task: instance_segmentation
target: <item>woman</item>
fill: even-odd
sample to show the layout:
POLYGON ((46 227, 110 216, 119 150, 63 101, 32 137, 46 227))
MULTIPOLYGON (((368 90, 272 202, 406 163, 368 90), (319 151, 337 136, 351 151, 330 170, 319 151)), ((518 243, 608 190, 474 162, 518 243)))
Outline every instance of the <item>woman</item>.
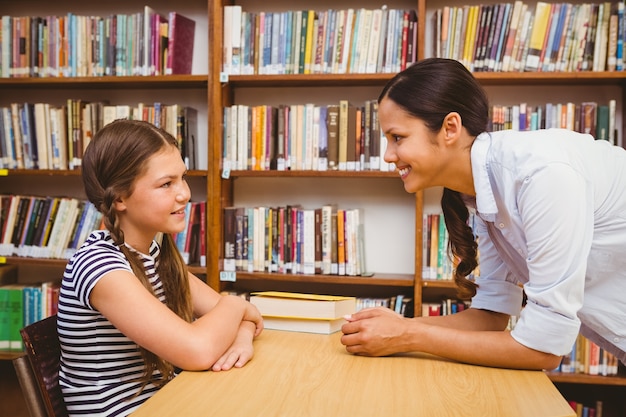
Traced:
POLYGON ((342 342, 350 353, 377 356, 409 351, 421 351, 472 364, 523 369, 554 369, 571 349, 579 332, 626 362, 626 212, 626 150, 584 134, 558 129, 525 132, 507 131, 487 133, 489 104, 485 92, 467 69, 457 61, 433 58, 421 61, 395 76, 382 91, 379 100, 380 126, 389 141, 384 160, 395 163, 406 190, 411 193, 436 185, 444 188, 441 204, 449 234, 451 253, 459 262, 454 277, 461 295, 472 297, 471 308, 450 316, 405 319, 386 309, 369 309, 353 314, 342 328, 342 342), (480 277, 474 282, 467 278, 477 265, 477 247, 480 254, 480 277), (510 315, 520 315, 513 331, 505 331, 510 315), (469 210, 477 212, 474 232, 467 224, 469 210), (523 292, 528 299, 522 310, 523 292))
POLYGON ((70 260, 65 271, 59 300, 58 329, 62 351, 59 378, 69 415, 120 416, 129 414, 172 378, 178 369, 219 371, 244 366, 253 356, 253 338, 262 331, 262 319, 256 307, 239 297, 221 296, 188 271, 171 235, 185 228, 184 207, 190 199, 190 190, 185 178, 186 169, 174 137, 146 122, 118 120, 98 131, 84 154, 82 166, 83 180, 87 196, 103 215, 105 230, 94 231, 70 260))

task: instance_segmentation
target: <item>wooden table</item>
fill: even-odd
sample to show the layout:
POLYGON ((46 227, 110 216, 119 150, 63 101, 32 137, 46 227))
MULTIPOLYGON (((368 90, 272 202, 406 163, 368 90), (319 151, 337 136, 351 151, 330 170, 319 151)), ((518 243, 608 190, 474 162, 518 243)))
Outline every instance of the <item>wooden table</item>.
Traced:
POLYGON ((325 335, 265 330, 255 341, 255 357, 245 367, 223 372, 183 372, 139 408, 132 416, 222 416, 226 417, 241 416, 321 417, 344 416, 364 417, 405 416, 558 417, 574 417, 575 413, 543 372, 498 369, 461 364, 422 354, 410 354, 379 358, 361 357, 348 354, 339 341, 341 334, 325 335))

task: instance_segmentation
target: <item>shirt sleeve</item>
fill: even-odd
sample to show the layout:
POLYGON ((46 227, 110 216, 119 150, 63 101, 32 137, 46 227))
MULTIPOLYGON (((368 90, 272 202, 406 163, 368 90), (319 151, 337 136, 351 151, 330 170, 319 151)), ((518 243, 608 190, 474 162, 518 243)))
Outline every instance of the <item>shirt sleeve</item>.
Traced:
POLYGON ((522 289, 517 283, 517 281, 499 256, 487 232, 487 227, 482 219, 477 216, 474 225, 474 233, 478 236, 480 264, 480 276, 475 280, 479 287, 471 302, 473 308, 483 309, 515 316, 519 315, 523 299, 522 289))
POLYGON ((84 306, 93 310, 93 307, 90 302, 90 295, 98 281, 107 273, 116 270, 125 270, 131 272, 133 271, 121 253, 116 253, 106 248, 92 247, 89 251, 85 251, 82 256, 76 258, 73 266, 74 286, 76 299, 84 306))
POLYGON ((577 312, 582 307, 587 259, 590 250, 593 231, 593 196, 583 176, 572 167, 562 163, 552 163, 526 177, 520 186, 517 200, 519 213, 527 244, 527 264, 530 278, 524 286, 527 302, 512 333, 513 338, 527 347, 557 355, 564 355, 570 351, 581 327, 577 312))

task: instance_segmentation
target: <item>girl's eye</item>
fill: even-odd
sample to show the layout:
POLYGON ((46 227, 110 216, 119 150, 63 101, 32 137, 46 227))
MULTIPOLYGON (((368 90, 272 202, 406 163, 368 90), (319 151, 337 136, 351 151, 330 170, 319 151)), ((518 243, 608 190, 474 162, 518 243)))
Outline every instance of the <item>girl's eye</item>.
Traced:
POLYGON ((398 140, 402 139, 402 137, 398 135, 391 135, 392 140, 395 142, 400 141, 398 140))
POLYGON ((163 184, 162 187, 163 188, 169 188, 169 187, 171 184, 171 182, 167 182, 163 184))

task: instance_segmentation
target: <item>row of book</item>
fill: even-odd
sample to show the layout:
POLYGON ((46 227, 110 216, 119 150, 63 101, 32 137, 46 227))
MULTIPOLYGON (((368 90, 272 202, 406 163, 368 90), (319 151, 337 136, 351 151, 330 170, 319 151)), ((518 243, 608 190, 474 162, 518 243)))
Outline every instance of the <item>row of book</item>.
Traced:
POLYGON ((356 312, 366 308, 383 307, 388 308, 405 317, 414 317, 414 301, 412 297, 402 294, 398 294, 394 296, 378 298, 366 297, 356 297, 356 312))
POLYGON ((335 205, 328 204, 316 209, 307 209, 297 205, 292 205, 277 207, 224 207, 224 254, 223 271, 258 271, 299 274, 323 274, 356 276, 366 274, 363 235, 363 214, 361 209, 340 209, 335 205))
MULTIPOLYGON (((441 280, 452 280, 456 262, 449 250, 449 233, 446 227, 443 213, 424 213, 422 217, 422 279, 441 280)), ((469 277, 471 280, 480 275, 480 268, 478 265, 472 272, 469 277)), ((468 220, 469 226, 474 229, 475 214, 470 212, 468 220)))
POLYGON ((560 365, 556 370, 563 373, 579 373, 593 375, 613 376, 618 374, 619 360, 612 354, 601 348, 595 343, 581 335, 579 335, 570 352, 564 356, 560 365))
POLYGON ((323 171, 330 170, 353 171, 375 170, 380 171, 393 171, 394 166, 383 161, 386 147, 386 140, 380 129, 378 121, 378 104, 376 100, 368 100, 362 105, 355 105, 342 98, 337 104, 324 105, 302 104, 273 106, 269 105, 250 106, 244 105, 235 105, 224 108, 223 141, 223 170, 310 170, 323 171))
POLYGON ((422 220, 422 279, 452 280, 453 274, 454 264, 448 253, 449 237, 448 231, 445 224, 443 213, 424 213, 422 220))
POLYGON ((568 403, 576 413, 576 417, 603 417, 603 401, 599 400, 595 401, 595 406, 588 406, 583 403, 572 400, 569 400, 568 403))
POLYGON ((426 302, 422 304, 422 316, 441 316, 454 314, 465 310, 470 307, 470 302, 466 300, 461 300, 449 298, 444 298, 437 302, 426 302))
POLYGON ((59 77, 144 76, 191 73, 195 30, 195 21, 176 12, 162 16, 149 6, 145 6, 143 12, 128 14, 112 14, 108 16, 87 16, 70 13, 59 16, 2 16, 0 23, 0 77, 59 77))
POLYGON ((173 235, 175 241, 178 249, 187 265, 195 265, 206 266, 206 201, 200 202, 188 202, 185 207, 185 218, 186 228, 181 232, 173 235))
POLYGON ((522 131, 549 128, 563 128, 592 135, 597 139, 605 140, 617 145, 619 132, 616 126, 616 100, 609 100, 607 104, 600 104, 594 101, 587 101, 579 103, 568 102, 564 103, 547 103, 540 105, 532 106, 527 103, 522 103, 508 106, 502 105, 493 105, 491 111, 491 121, 490 130, 493 131, 510 129, 522 131))
POLYGON ((308 10, 293 10, 282 12, 245 12, 240 5, 224 5, 223 58, 223 72, 227 74, 275 74, 360 73, 393 73, 402 70, 409 64, 417 60, 417 14, 415 10, 406 10, 383 7, 376 9, 308 10))
POLYGON ((84 242, 91 231, 100 227, 102 216, 89 201, 66 197, 44 197, 25 195, 0 195, 0 221, 2 229, 0 248, 0 256, 17 256, 43 258, 69 258, 80 245, 84 242))
POLYGON ((583 3, 579 4, 536 2, 534 10, 520 0, 511 3, 504 3, 458 6, 447 6, 436 10, 434 28, 436 43, 436 56, 458 60, 473 71, 624 71, 624 2, 583 3))
POLYGON ((60 282, 44 282, 39 284, 12 284, 0 285, 0 350, 23 350, 23 345, 19 330, 26 326, 49 316, 56 314, 58 306, 58 300, 60 288, 60 282))
POLYGON ((177 138, 181 152, 189 169, 196 169, 197 110, 174 103, 170 105, 158 102, 151 104, 139 103, 135 106, 125 105, 112 105, 106 102, 89 102, 78 99, 68 99, 63 105, 55 105, 48 103, 12 103, 6 107, 0 107, 0 168, 13 169, 47 169, 60 170, 75 169, 80 167, 84 150, 88 145, 96 132, 112 121, 118 119, 144 120, 164 129, 177 138))
MULTIPOLYGON (((24 195, 8 195, 0 195, 0 256, 12 256, 44 258, 69 259, 87 238, 92 230, 102 229, 102 215, 91 202, 75 198, 63 197, 48 197, 24 195)), ((181 232, 174 235, 177 246, 187 264, 206 265, 206 202, 188 202, 185 208, 185 216, 187 227, 181 232)))

